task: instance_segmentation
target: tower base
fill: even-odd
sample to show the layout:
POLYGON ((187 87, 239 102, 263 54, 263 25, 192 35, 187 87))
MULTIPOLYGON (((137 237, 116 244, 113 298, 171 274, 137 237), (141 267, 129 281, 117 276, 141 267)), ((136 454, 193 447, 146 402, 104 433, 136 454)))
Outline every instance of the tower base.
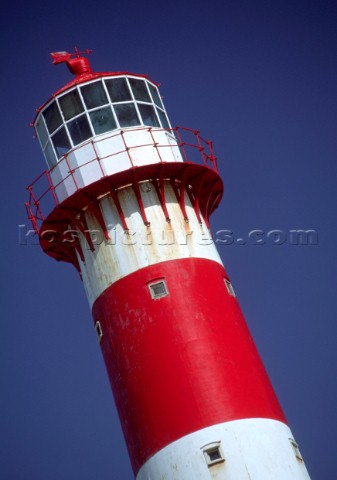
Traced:
POLYGON ((288 426, 281 422, 274 420, 257 418, 231 421, 209 427, 185 436, 167 446, 158 452, 145 463, 137 475, 136 480, 164 479, 177 480, 204 480, 208 479, 227 480, 309 480, 310 478, 288 426), (215 447, 220 446, 220 455, 216 454, 215 447), (210 457, 207 452, 211 453, 210 457))

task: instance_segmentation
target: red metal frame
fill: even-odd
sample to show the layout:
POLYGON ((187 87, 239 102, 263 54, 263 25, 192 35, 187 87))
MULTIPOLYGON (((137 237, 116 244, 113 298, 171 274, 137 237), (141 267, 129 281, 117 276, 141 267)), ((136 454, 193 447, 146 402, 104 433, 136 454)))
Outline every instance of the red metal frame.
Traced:
MULTIPOLYGON (((127 222, 118 198, 118 190, 128 185, 133 187, 144 225, 149 225, 139 186, 140 182, 151 181, 155 188, 163 210, 166 221, 170 222, 165 195, 165 181, 169 181, 175 193, 185 221, 189 221, 186 210, 185 197, 186 191, 200 223, 205 222, 209 227, 209 216, 217 206, 223 193, 222 182, 217 172, 217 166, 211 142, 203 140, 198 131, 182 127, 163 129, 144 127, 151 135, 152 143, 137 145, 137 148, 153 146, 158 154, 158 163, 130 168, 112 175, 105 175, 101 160, 112 159, 120 153, 127 152, 132 166, 132 159, 122 131, 112 132, 111 137, 122 134, 125 148, 119 152, 100 158, 94 145, 102 140, 90 140, 93 145, 95 157, 81 166, 71 169, 68 158, 69 152, 57 163, 66 162, 69 175, 53 186, 50 174, 55 166, 50 170, 42 172, 28 188, 29 198, 26 204, 27 214, 45 252, 56 259, 71 262, 79 269, 79 265, 75 252, 79 254, 80 259, 83 260, 83 252, 78 238, 71 242, 65 242, 63 236, 69 227, 77 229, 84 235, 90 249, 94 250, 94 246, 84 219, 83 209, 87 208, 97 220, 104 233, 105 239, 109 241, 109 233, 99 206, 99 197, 109 194, 116 206, 123 229, 128 232, 127 222), (81 189, 76 181, 75 172, 86 165, 99 162, 102 177, 96 181, 81 189), (184 162, 164 162, 159 149, 164 147, 179 147, 185 160, 184 162), (57 197, 57 188, 70 177, 73 182, 75 192, 61 203, 57 197), (169 145, 156 142, 153 133, 159 131, 171 131, 175 136, 178 143, 169 145), (52 242, 43 236, 49 230, 55 230, 57 234, 57 242, 52 242), (188 155, 190 151, 199 153, 200 164, 191 161, 188 155), (184 138, 184 134, 195 139, 195 144, 184 138), (55 206, 47 209, 45 203, 55 206)), ((143 129, 138 127, 127 131, 143 129)))
POLYGON ((124 213, 121 206, 120 201, 119 203, 118 192, 111 186, 110 185, 109 192, 118 212, 122 225, 123 228, 126 233, 130 231, 129 230, 124 213))
MULTIPOLYGON (((100 161, 107 159, 111 159, 120 153, 127 152, 132 166, 132 159, 124 138, 122 130, 114 133, 109 138, 111 138, 122 133, 125 148, 109 156, 99 157, 96 146, 101 140, 90 140, 96 155, 92 160, 91 160, 79 167, 72 169, 69 163, 68 154, 81 147, 74 148, 59 161, 57 165, 62 162, 66 162, 69 175, 58 183, 53 185, 51 179, 50 174, 56 166, 49 170, 43 171, 27 188, 29 192, 29 198, 25 205, 27 210, 28 217, 31 221, 35 232, 38 233, 42 223, 49 212, 43 212, 42 204, 47 198, 51 196, 56 208, 59 204, 55 191, 64 181, 71 177, 76 191, 81 190, 76 181, 74 173, 81 168, 91 163, 98 163, 102 174, 102 178, 106 177, 100 161), (38 190, 38 186, 41 186, 42 182, 46 182, 47 186, 39 196, 35 194, 35 189, 38 190)), ((184 127, 177 127, 170 129, 161 129, 144 127, 145 130, 150 132, 153 143, 148 143, 136 146, 139 148, 151 145, 156 149, 160 163, 165 164, 161 157, 159 148, 170 147, 179 147, 186 163, 193 163, 189 158, 188 153, 189 149, 200 153, 200 163, 217 172, 217 163, 214 155, 211 141, 207 141, 203 139, 198 131, 184 127), (155 140, 152 131, 170 131, 175 135, 178 141, 175 145, 160 145, 155 140), (183 134, 187 132, 190 133, 196 138, 196 143, 184 141, 183 134)), ((184 184, 179 190, 177 197, 185 219, 188 220, 185 208, 184 196, 180 195, 184 184)), ((162 187, 161 190, 161 200, 164 211, 165 209, 165 199, 162 187)), ((128 129, 128 131, 137 130, 142 130, 139 127, 134 129, 128 129)), ((165 217, 169 218, 168 212, 165 210, 165 217)), ((108 232, 104 231, 106 238, 108 238, 108 232)), ((127 229, 126 224, 122 227, 127 229)), ((146 216, 144 211, 144 221, 146 216)), ((163 180, 159 182, 162 184, 163 180)))
POLYGON ((167 222, 170 223, 171 221, 168 210, 167 209, 165 193, 164 178, 164 171, 163 164, 160 169, 160 177, 157 182, 154 182, 155 190, 156 188, 157 195, 160 200, 163 211, 167 222))
POLYGON ((150 223, 147 218, 140 190, 139 185, 139 181, 137 175, 137 169, 133 169, 132 172, 132 186, 135 193, 140 210, 140 211, 144 225, 149 226, 150 226, 150 223))

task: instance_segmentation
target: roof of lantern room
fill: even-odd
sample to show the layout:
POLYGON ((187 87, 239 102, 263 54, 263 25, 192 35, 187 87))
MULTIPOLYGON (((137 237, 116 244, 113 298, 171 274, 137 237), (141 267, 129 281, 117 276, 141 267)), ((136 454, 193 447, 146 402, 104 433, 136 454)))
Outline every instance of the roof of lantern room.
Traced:
POLYGON ((36 109, 36 114, 32 123, 34 125, 41 110, 56 97, 78 85, 90 82, 105 77, 124 76, 128 76, 146 79, 159 88, 160 83, 154 81, 146 74, 138 74, 127 71, 103 72, 94 72, 92 69, 88 59, 81 55, 91 53, 91 50, 87 50, 83 52, 79 52, 77 48, 75 48, 75 53, 71 54, 67 52, 55 52, 50 54, 53 60, 53 64, 56 65, 60 63, 66 63, 71 73, 75 75, 73 79, 54 93, 40 107, 36 109))

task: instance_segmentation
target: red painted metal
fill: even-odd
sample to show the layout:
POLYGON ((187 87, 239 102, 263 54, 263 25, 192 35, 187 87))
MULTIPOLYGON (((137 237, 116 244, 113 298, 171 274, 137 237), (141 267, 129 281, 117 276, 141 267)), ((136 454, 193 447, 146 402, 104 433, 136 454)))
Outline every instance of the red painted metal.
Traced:
POLYGON ((200 215, 199 200, 201 188, 204 180, 207 174, 207 170, 206 170, 200 174, 199 180, 196 187, 196 191, 193 196, 193 200, 191 199, 192 195, 192 192, 190 192, 190 196, 191 202, 193 206, 197 217, 200 224, 202 224, 201 216, 200 215))
POLYGON ((75 220, 75 225, 85 237, 89 247, 89 249, 93 252, 95 249, 90 233, 84 212, 82 212, 79 217, 81 218, 75 220))
MULTIPOLYGON (((83 146, 76 147, 63 156, 57 164, 52 169, 44 171, 26 188, 30 191, 29 200, 26 205, 29 217, 35 217, 36 225, 44 219, 48 212, 42 213, 42 205, 45 200, 51 200, 58 207, 58 201, 55 192, 60 185, 70 178, 72 179, 74 189, 78 191, 80 190, 74 174, 75 172, 80 170, 90 164, 96 165, 98 163, 102 174, 102 178, 107 178, 102 168, 101 161, 106 160, 113 162, 116 156, 124 152, 128 153, 131 166, 132 160, 129 149, 126 144, 122 131, 116 131, 104 139, 90 140, 89 142, 92 146, 95 153, 95 157, 84 164, 74 169, 71 168, 68 158, 69 154, 75 151, 83 146), (122 134, 124 145, 124 149, 109 155, 99 157, 96 145, 108 138, 113 138, 122 134), (52 186, 50 176, 55 168, 60 166, 62 162, 65 162, 69 175, 52 186), (43 194, 35 195, 35 190, 39 191, 43 190, 43 194)), ((194 132, 196 139, 196 144, 188 143, 189 151, 192 157, 194 152, 199 152, 199 162, 217 173, 218 171, 215 158, 210 146, 211 142, 206 142, 199 134, 199 132, 194 132), (202 149, 199 145, 203 145, 202 149)), ((169 148, 181 145, 184 134, 194 131, 184 127, 176 127, 171 129, 159 129, 155 128, 156 131, 169 131, 178 136, 179 138, 176 145, 157 144, 152 134, 152 139, 153 143, 149 143, 137 145, 138 149, 152 145, 159 151, 158 147, 162 148, 167 147, 169 148)), ((186 163, 197 163, 191 161, 187 153, 187 149, 184 148, 183 153, 186 163)), ((153 132, 149 127, 139 128, 128 129, 128 131, 144 130, 153 132)), ((163 165, 165 165, 160 155, 158 157, 163 165)), ((180 198, 178 193, 177 198, 180 198)), ((37 231, 39 229, 34 227, 37 231)))
MULTIPOLYGON (((91 214, 95 217, 99 224, 103 232, 104 236, 106 240, 110 240, 109 233, 107 229, 107 227, 99 205, 98 200, 94 199, 90 201, 90 202, 87 206, 91 214)), ((84 193, 84 197, 89 198, 89 196, 85 194, 84 193)))
POLYGON ((162 166, 160 170, 160 176, 157 182, 154 182, 155 190, 156 188, 157 195, 160 200, 163 211, 167 222, 170 223, 171 221, 167 207, 165 194, 164 175, 164 167, 162 166))
POLYGON ((109 192, 118 212, 121 222, 123 228, 125 232, 128 232, 129 230, 124 213, 121 206, 120 201, 119 203, 118 192, 111 186, 110 185, 109 192))
MULTIPOLYGON (((26 205, 28 215, 36 232, 39 236, 42 249, 49 255, 58 260, 69 262, 74 257, 73 250, 79 245, 67 243, 66 248, 63 241, 64 234, 68 229, 68 224, 73 224, 77 217, 81 216, 84 208, 89 208, 91 212, 96 218, 101 227, 106 239, 110 238, 98 202, 97 198, 111 193, 111 187, 113 183, 115 191, 130 184, 130 173, 134 170, 138 173, 132 185, 137 189, 138 183, 146 180, 155 184, 159 178, 170 178, 178 199, 180 194, 177 185, 186 184, 194 197, 198 196, 198 209, 201 213, 207 226, 209 223, 209 217, 220 202, 223 192, 223 184, 218 174, 207 167, 190 163, 175 162, 173 163, 161 163, 142 166, 135 169, 126 170, 99 180, 79 190, 54 208, 50 215, 44 216, 39 203, 40 199, 33 196, 32 189, 30 189, 30 201, 26 205), (44 232, 50 230, 55 232, 55 240, 46 239, 44 232), (200 186, 200 175, 206 171, 204 180, 200 186), (64 248, 69 249, 68 255, 64 255, 64 248), (62 249, 57 247, 62 243, 62 249)), ((116 204, 123 228, 127 231, 127 224, 121 208, 116 204)), ((144 206, 142 206, 144 223, 148 222, 145 213, 144 206)), ((164 216, 168 215, 167 209, 163 209, 164 216)), ((78 262, 73 262, 77 268, 78 262)), ((143 205, 142 201, 139 206, 143 205)))
POLYGON ((139 186, 139 182, 137 174, 138 169, 136 168, 132 170, 132 186, 136 196, 137 201, 139 206, 140 212, 144 225, 149 226, 150 226, 150 223, 147 218, 144 206, 142 199, 140 190, 139 186))
POLYGON ((146 460, 162 448, 181 437, 208 426, 228 421, 247 418, 268 418, 286 422, 285 418, 255 347, 236 299, 228 293, 223 278, 228 276, 222 266, 210 260, 194 258, 163 262, 140 270, 116 282, 101 294, 93 306, 93 319, 101 323, 103 334, 101 346, 135 474, 146 460), (165 280, 170 295, 154 300, 150 295, 148 283, 159 278, 165 280))
POLYGON ((186 180, 185 176, 187 172, 186 168, 184 168, 184 169, 181 181, 179 183, 174 179, 171 178, 170 182, 181 210, 183 216, 186 223, 190 222, 188 217, 185 206, 185 190, 183 190, 182 185, 185 185, 186 180))
POLYGON ((184 217, 185 222, 187 222, 189 221, 186 210, 185 199, 186 177, 187 179, 187 166, 186 164, 185 168, 180 185, 179 192, 179 204, 184 217))
POLYGON ((78 76, 93 73, 89 63, 88 59, 84 57, 81 57, 81 54, 87 54, 91 53, 91 50, 87 50, 83 52, 78 52, 80 51, 75 47, 75 53, 71 54, 67 52, 55 52, 50 54, 53 59, 53 64, 57 64, 65 62, 67 65, 71 73, 78 76))
MULTIPOLYGON (((69 153, 81 147, 74 148, 59 161, 58 166, 65 161, 69 175, 53 185, 51 179, 51 175, 55 166, 50 171, 43 171, 31 185, 27 188, 29 192, 29 198, 25 205, 27 210, 27 214, 32 223, 34 230, 38 234, 42 224, 50 211, 50 202, 58 208, 59 204, 56 194, 58 187, 67 180, 72 179, 75 195, 79 192, 91 192, 95 199, 94 194, 101 195, 107 192, 111 187, 106 188, 106 181, 115 188, 122 187, 120 180, 122 177, 125 184, 130 183, 130 170, 108 177, 104 173, 101 163, 102 160, 114 161, 115 156, 123 152, 128 152, 130 162, 133 162, 128 148, 124 140, 124 149, 107 156, 99 156, 96 146, 101 140, 89 140, 95 152, 96 157, 75 169, 71 168, 68 158, 69 153), (91 163, 99 165, 102 175, 102 179, 95 183, 93 188, 89 186, 81 189, 76 181, 75 172, 91 163), (114 183, 118 177, 117 185, 114 183)), ((170 164, 163 162, 160 155, 158 157, 162 162, 149 168, 149 179, 153 180, 155 184, 159 181, 161 202, 165 217, 170 222, 169 216, 166 206, 164 188, 163 190, 164 178, 171 178, 171 174, 175 175, 180 168, 184 169, 186 164, 193 164, 187 155, 187 150, 191 152, 192 157, 194 152, 198 152, 201 164, 207 167, 206 172, 217 172, 216 160, 211 147, 211 142, 207 142, 200 136, 199 132, 183 127, 177 127, 170 129, 155 129, 156 131, 169 130, 179 138, 176 145, 181 145, 183 136, 187 133, 192 133, 196 139, 196 143, 185 142, 189 149, 184 148, 183 153, 187 163, 177 164, 177 168, 170 164)), ((194 184, 194 191, 187 190, 191 199, 191 193, 195 199, 194 207, 199 221, 201 222, 199 210, 199 198, 204 197, 207 193, 204 187, 196 193, 196 181, 189 174, 188 184, 194 184)), ((172 183, 176 192, 184 217, 187 218, 184 201, 179 188, 185 181, 180 172, 178 176, 172 183)), ((173 145, 159 145, 155 140, 150 127, 143 128, 151 132, 152 143, 137 145, 138 149, 152 144, 160 154, 159 147, 170 147, 173 145)), ((78 208, 78 196, 71 200, 66 200, 66 205, 71 204, 72 208, 78 208)), ((124 230, 128 229, 122 210, 118 209, 124 230)), ((141 175, 140 180, 145 180, 143 167, 137 167, 137 176, 141 175)), ((222 184, 217 183, 215 190, 222 196, 222 184)), ((201 214, 209 216, 213 209, 207 211, 203 209, 201 214)), ((109 138, 120 135, 120 131, 112 133, 109 138)), ((142 130, 142 128, 128 129, 128 131, 142 130)), ((205 177, 214 181, 214 175, 205 177)), ((81 208, 87 205, 81 201, 81 208)), ((102 226, 102 218, 98 218, 102 226)), ((108 238, 107 230, 104 235, 108 238)))

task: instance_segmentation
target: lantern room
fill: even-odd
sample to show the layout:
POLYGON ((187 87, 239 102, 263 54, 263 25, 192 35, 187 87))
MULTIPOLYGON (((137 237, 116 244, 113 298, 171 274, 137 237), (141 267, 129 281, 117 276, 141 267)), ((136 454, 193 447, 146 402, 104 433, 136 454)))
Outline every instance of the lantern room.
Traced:
POLYGON ((75 79, 54 95, 52 99, 40 108, 33 124, 50 171, 51 180, 60 203, 78 190, 106 176, 134 167, 161 162, 179 162, 183 161, 168 119, 156 84, 146 77, 127 73, 93 73, 89 71, 77 73, 75 79))

